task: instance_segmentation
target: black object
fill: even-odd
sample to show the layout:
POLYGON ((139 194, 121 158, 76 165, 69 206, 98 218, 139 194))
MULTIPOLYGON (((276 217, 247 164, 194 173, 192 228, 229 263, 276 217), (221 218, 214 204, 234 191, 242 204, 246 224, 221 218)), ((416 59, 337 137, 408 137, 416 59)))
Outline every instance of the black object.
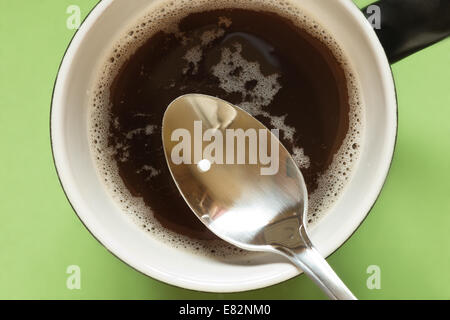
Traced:
POLYGON ((375 5, 379 7, 381 25, 379 29, 374 28, 377 35, 384 48, 390 62, 393 63, 409 55, 443 39, 450 36, 450 0, 380 0, 362 9, 363 13, 367 18, 372 17, 375 11, 371 10, 370 6, 375 5))

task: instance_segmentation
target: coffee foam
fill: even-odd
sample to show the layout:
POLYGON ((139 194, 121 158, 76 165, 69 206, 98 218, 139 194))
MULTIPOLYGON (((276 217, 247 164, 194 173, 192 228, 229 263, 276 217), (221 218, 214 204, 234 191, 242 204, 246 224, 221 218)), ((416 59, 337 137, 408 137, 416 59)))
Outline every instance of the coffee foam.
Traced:
MULTIPOLYGON (((318 187, 309 197, 308 225, 313 225, 319 221, 333 205, 339 197, 351 176, 352 170, 358 158, 362 133, 363 113, 356 79, 343 52, 337 43, 323 27, 309 17, 293 1, 251 0, 244 1, 240 0, 184 0, 172 1, 163 0, 155 2, 148 8, 147 12, 123 33, 112 48, 108 52, 100 69, 96 87, 90 103, 91 109, 89 124, 91 147, 100 175, 115 201, 131 219, 152 236, 175 247, 187 249, 197 253, 224 256, 248 253, 219 241, 199 241, 180 235, 161 226, 151 213, 141 198, 133 197, 123 183, 113 157, 119 150, 123 156, 119 161, 127 161, 127 145, 118 145, 108 148, 109 114, 109 88, 120 67, 146 40, 159 31, 163 31, 176 34, 182 41, 186 41, 178 29, 178 21, 192 13, 218 9, 236 8, 274 12, 290 20, 328 46, 345 71, 350 105, 349 131, 329 168, 318 180, 318 187)), ((253 115, 262 115, 271 119, 271 124, 280 130, 286 139, 292 141, 296 129, 284 124, 285 116, 274 117, 261 108, 269 104, 280 88, 276 74, 265 78, 261 72, 257 63, 248 62, 242 57, 239 46, 232 52, 222 51, 222 61, 212 70, 220 81, 222 89, 228 92, 241 92, 245 95, 245 82, 256 80, 256 85, 252 92, 256 97, 255 102, 245 101, 239 106, 253 115), (230 80, 227 64, 231 62, 235 66, 240 66, 244 72, 240 77, 230 80)), ((218 37, 224 29, 233 23, 228 18, 221 18, 218 23, 219 28, 214 32, 205 32, 202 37, 202 46, 218 37)), ((301 147, 295 146, 293 150, 293 157, 300 168, 308 168, 310 160, 301 147)), ((196 72, 202 53, 200 45, 185 54, 185 60, 194 66, 192 72, 196 72)), ((150 135, 157 131, 154 126, 137 129, 150 135)), ((140 169, 150 171, 151 175, 160 174, 154 167, 145 166, 140 169)), ((136 132, 129 132, 127 138, 131 139, 136 132)), ((113 120, 113 126, 119 126, 118 121, 113 120)))

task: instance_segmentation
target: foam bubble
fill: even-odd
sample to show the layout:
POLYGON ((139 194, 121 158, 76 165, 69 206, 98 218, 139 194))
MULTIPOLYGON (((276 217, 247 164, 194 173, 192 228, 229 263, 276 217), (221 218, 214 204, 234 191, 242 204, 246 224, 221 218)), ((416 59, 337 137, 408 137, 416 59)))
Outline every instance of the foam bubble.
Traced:
POLYGON ((202 58, 203 54, 202 47, 199 45, 188 50, 184 57, 184 59, 188 62, 188 66, 187 66, 183 69, 183 73, 186 74, 190 69, 190 65, 194 66, 192 73, 195 74, 198 72, 199 64, 202 58))
MULTIPOLYGON (((133 197, 127 189, 118 173, 117 165, 113 159, 114 155, 121 154, 120 161, 128 161, 128 146, 117 144, 113 148, 108 147, 109 127, 109 101, 108 90, 120 67, 146 40, 159 31, 174 33, 182 41, 188 41, 178 29, 178 21, 191 13, 217 9, 236 8, 270 11, 289 19, 328 46, 345 71, 350 105, 350 120, 348 133, 328 170, 318 180, 318 187, 314 193, 310 194, 308 222, 314 225, 334 205, 351 177, 352 171, 359 156, 363 126, 363 108, 359 95, 356 76, 352 73, 350 65, 339 45, 323 27, 311 18, 292 0, 273 1, 269 0, 177 0, 159 0, 151 3, 143 16, 125 30, 108 52, 104 59, 105 63, 100 68, 95 90, 91 95, 89 125, 92 154, 96 162, 99 173, 117 204, 133 221, 152 236, 175 247, 189 250, 195 253, 222 256, 238 254, 248 254, 242 250, 225 244, 221 241, 196 241, 163 228, 153 216, 141 198, 133 197)), ((264 76, 260 70, 259 65, 245 60, 240 53, 239 45, 233 52, 224 50, 222 54, 222 62, 215 67, 214 72, 220 79, 221 87, 228 92, 240 92, 244 94, 248 91, 245 86, 251 82, 253 99, 248 99, 239 106, 252 114, 265 116, 271 119, 271 124, 282 131, 286 140, 292 141, 296 129, 285 124, 285 116, 274 117, 261 108, 269 104, 280 88, 277 75, 264 76), (225 61, 242 68, 240 77, 231 78, 225 75, 231 71, 225 61)), ((202 44, 186 53, 185 61, 194 66, 192 73, 197 71, 202 52, 202 47, 219 37, 223 31, 233 23, 230 19, 223 17, 218 20, 218 30, 206 32, 202 35, 202 44)), ((300 168, 307 168, 311 162, 309 158, 299 146, 293 148, 293 156, 300 168)), ((159 129, 155 126, 148 126, 137 130, 149 135, 153 134, 159 129)), ((150 176, 160 174, 154 167, 144 166, 140 170, 150 171, 150 176)), ((113 126, 118 130, 120 125, 117 119, 112 119, 113 126)), ((136 131, 129 131, 126 138, 132 139, 136 131)))
POLYGON ((135 173, 139 173, 143 171, 147 171, 150 172, 149 178, 156 176, 160 174, 161 172, 153 167, 148 165, 145 165, 135 173))
POLYGON ((294 146, 292 156, 294 160, 299 167, 301 169, 305 169, 309 168, 310 164, 310 159, 306 154, 305 156, 303 148, 297 147, 299 146, 294 146))
POLYGON ((236 42, 233 49, 227 48, 222 49, 222 53, 220 62, 212 68, 213 74, 219 79, 221 88, 228 93, 240 93, 244 100, 239 106, 254 116, 263 116, 270 119, 272 125, 283 133, 285 139, 293 143, 295 128, 287 125, 285 122, 287 115, 279 116, 274 116, 262 108, 271 104, 272 100, 281 88, 278 79, 280 75, 275 73, 267 76, 263 75, 259 63, 255 62, 251 62, 242 57, 242 46, 236 42))

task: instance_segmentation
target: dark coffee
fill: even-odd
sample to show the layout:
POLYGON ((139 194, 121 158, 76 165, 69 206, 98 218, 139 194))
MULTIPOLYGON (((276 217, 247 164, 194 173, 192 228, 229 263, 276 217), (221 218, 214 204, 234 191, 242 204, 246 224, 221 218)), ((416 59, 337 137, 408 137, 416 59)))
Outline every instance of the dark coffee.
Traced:
MULTIPOLYGON (((289 19, 273 12, 242 9, 221 9, 189 14, 179 21, 177 31, 159 31, 150 36, 121 66, 107 89, 109 98, 107 138, 104 147, 108 148, 118 170, 118 174, 131 195, 142 199, 158 221, 166 228, 194 239, 211 239, 215 238, 192 213, 181 196, 172 179, 162 150, 161 125, 164 112, 169 103, 178 96, 189 93, 201 93, 219 97, 245 109, 268 127, 280 129, 280 140, 294 156, 305 178, 310 195, 320 191, 320 198, 332 197, 339 191, 350 172, 357 141, 348 138, 352 120, 351 92, 349 75, 343 62, 327 44, 317 38, 295 24, 289 19), (345 155, 336 160, 341 162, 332 166, 339 151, 345 155), (321 186, 325 176, 331 186, 321 186), (342 176, 335 180, 334 175, 342 176)), ((320 200, 310 208, 311 220, 320 210, 320 204, 329 200, 320 200)))

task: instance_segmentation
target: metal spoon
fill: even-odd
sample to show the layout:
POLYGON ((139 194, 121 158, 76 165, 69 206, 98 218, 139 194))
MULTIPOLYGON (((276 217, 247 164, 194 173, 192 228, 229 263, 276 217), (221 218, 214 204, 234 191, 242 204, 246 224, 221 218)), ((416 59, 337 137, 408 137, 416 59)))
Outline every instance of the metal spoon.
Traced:
MULTIPOLYGON (((188 94, 175 99, 168 107, 164 115, 162 129, 163 146, 167 162, 176 184, 185 200, 196 215, 211 231, 224 240, 245 250, 271 252, 283 255, 307 274, 331 299, 357 299, 353 295, 311 243, 306 229, 307 203, 308 199, 306 186, 302 175, 291 156, 279 141, 267 128, 245 111, 223 100, 211 96, 196 94, 188 94), (226 129, 252 129, 267 135, 266 145, 262 144, 258 147, 274 152, 278 150, 278 171, 274 174, 261 174, 263 168, 267 168, 267 163, 248 164, 251 155, 245 155, 245 164, 226 164, 214 163, 215 152, 203 153, 210 142, 202 142, 202 134, 209 129, 209 141, 216 141, 218 135, 226 139, 226 129), (194 137, 195 141, 184 141, 187 136, 194 137), (180 153, 181 141, 186 148, 180 153), (202 157, 208 153, 211 159, 202 157), (193 159, 189 165, 190 155, 193 159)), ((239 151, 234 147, 235 153, 239 151)))

